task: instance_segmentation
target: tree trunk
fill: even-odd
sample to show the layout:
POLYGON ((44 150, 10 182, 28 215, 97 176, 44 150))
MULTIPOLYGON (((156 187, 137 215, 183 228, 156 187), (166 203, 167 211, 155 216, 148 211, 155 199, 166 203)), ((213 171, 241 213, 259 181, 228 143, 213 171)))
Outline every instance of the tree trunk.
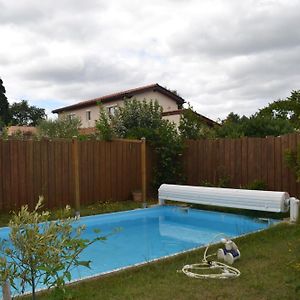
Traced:
POLYGON ((12 299, 11 294, 10 285, 9 281, 5 281, 5 282, 2 286, 3 300, 10 300, 12 299))
POLYGON ((36 299, 35 290, 35 281, 34 272, 32 268, 31 270, 31 277, 32 291, 32 300, 35 300, 36 299))

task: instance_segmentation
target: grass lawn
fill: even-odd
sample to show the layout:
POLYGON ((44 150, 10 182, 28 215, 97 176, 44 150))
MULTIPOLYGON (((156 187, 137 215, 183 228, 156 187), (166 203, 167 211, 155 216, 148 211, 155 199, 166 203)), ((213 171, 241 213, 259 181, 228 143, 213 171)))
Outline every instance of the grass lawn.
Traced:
MULTIPOLYGON (((150 263, 144 266, 130 269, 99 278, 70 285, 68 289, 70 295, 69 299, 150 299, 226 299, 300 299, 300 225, 280 224, 267 230, 239 238, 235 240, 241 252, 241 259, 234 264, 241 272, 241 277, 230 280, 210 280, 192 279, 177 271, 184 265, 201 261, 205 249, 200 249, 155 263, 150 263)), ((140 205, 134 203, 121 204, 110 204, 109 206, 118 206, 117 210, 133 208, 140 205)), ((89 210, 99 212, 113 210, 117 207, 102 208, 100 204, 98 208, 86 209, 87 214, 89 210)), ((52 292, 39 294, 38 299, 56 299, 52 292)))
MULTIPOLYGON (((113 212, 128 210, 139 208, 141 208, 142 204, 137 202, 131 201, 125 201, 121 202, 103 202, 95 203, 95 204, 82 207, 81 208, 80 212, 81 216, 94 215, 102 213, 106 213, 113 212)), ((7 226, 10 219, 11 213, 4 213, 0 214, 0 227, 7 226)), ((56 219, 62 217, 62 210, 58 209, 59 210, 54 210, 51 214, 51 219, 56 219)), ((150 200, 149 204, 153 204, 155 202, 151 201, 150 200)), ((73 208, 73 213, 75 213, 74 209, 73 208)))

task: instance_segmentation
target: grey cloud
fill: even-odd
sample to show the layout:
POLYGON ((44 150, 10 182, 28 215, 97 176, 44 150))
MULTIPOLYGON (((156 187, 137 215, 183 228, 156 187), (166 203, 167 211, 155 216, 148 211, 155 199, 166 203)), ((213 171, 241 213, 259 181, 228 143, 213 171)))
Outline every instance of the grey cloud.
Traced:
POLYGON ((76 101, 100 96, 112 92, 156 82, 176 90, 201 113, 215 119, 226 116, 230 111, 245 114, 250 114, 270 101, 288 96, 291 89, 300 89, 296 86, 300 81, 298 67, 300 63, 299 49, 300 33, 298 26, 300 4, 298 0, 233 0, 229 1, 215 0, 164 1, 154 0, 141 5, 139 0, 105 1, 81 0, 39 1, 35 0, 13 1, 0 1, 0 34, 6 42, 0 49, 0 61, 1 75, 5 80, 5 85, 11 98, 17 99, 24 95, 50 110, 49 99, 57 99, 56 103, 70 104, 76 101))
POLYGON ((71 82, 95 82, 101 80, 109 81, 112 80, 120 80, 123 76, 124 70, 122 68, 101 60, 101 58, 88 58, 83 60, 74 58, 68 63, 64 63, 63 59, 54 63, 52 59, 45 60, 40 64, 35 65, 32 69, 26 70, 23 74, 24 78, 35 80, 39 80, 48 81, 53 83, 60 84, 71 82))
POLYGON ((129 88, 140 85, 145 80, 143 75, 142 75, 129 65, 114 60, 108 61, 100 57, 90 56, 85 58, 79 58, 67 59, 65 63, 63 59, 56 62, 49 58, 41 61, 26 70, 21 74, 24 79, 29 82, 39 82, 40 89, 51 89, 54 95, 58 95, 63 99, 74 99, 71 101, 96 97, 125 88, 129 88))
POLYGON ((2 55, 0 57, 0 65, 5 66, 6 66, 12 63, 13 60, 12 59, 10 56, 6 56, 2 55))
MULTIPOLYGON (((24 67, 25 64, 33 60, 33 58, 36 59, 40 59, 48 55, 48 49, 42 45, 35 45, 37 46, 33 48, 29 47, 23 48, 22 51, 13 53, 8 53, 0 50, 0 67, 1 65, 13 68, 20 68, 20 66, 24 67)), ((23 71, 19 69, 18 72, 22 73, 23 71)))
POLYGON ((62 41, 66 40, 82 42, 92 38, 97 31, 98 35, 101 31, 101 16, 105 11, 106 5, 104 1, 98 1, 90 0, 86 1, 62 0, 53 4, 53 1, 27 1, 14 6, 11 2, 0 3, 0 24, 14 26, 18 30, 27 31, 36 36, 36 40, 38 43, 46 38, 49 39, 62 41))
POLYGON ((268 79, 276 77, 284 78, 287 76, 295 75, 299 75, 300 57, 300 46, 289 50, 287 50, 274 53, 270 53, 258 56, 250 57, 245 64, 241 64, 234 70, 230 73, 231 77, 240 79, 243 78, 253 78, 259 76, 261 80, 262 78, 268 79))
POLYGON ((89 22, 86 22, 86 16, 81 15, 68 16, 70 17, 58 18, 57 20, 50 22, 44 22, 40 27, 37 33, 38 35, 42 35, 46 34, 48 39, 60 41, 60 42, 67 41, 72 41, 72 43, 78 43, 82 45, 82 43, 88 44, 95 34, 95 32, 101 33, 102 29, 94 18, 91 17, 89 22), (55 28, 53 25, 55 22, 55 28))
POLYGON ((38 24, 35 22, 44 21, 49 22, 55 16, 60 15, 79 14, 83 14, 89 11, 101 10, 106 7, 106 2, 104 1, 87 0, 83 1, 79 0, 62 0, 53 2, 53 1, 26 0, 28 1, 0 1, 0 23, 23 24, 29 23, 38 24))
POLYGON ((19 2, 15 5, 8 1, 0 1, 0 24, 22 24, 26 23, 37 22, 42 19, 43 19, 44 15, 42 9, 36 6, 27 5, 26 1, 23 5, 22 2, 19 2))
POLYGON ((252 57, 243 64, 237 65, 233 64, 234 66, 231 70, 227 70, 228 80, 221 86, 215 87, 215 91, 219 93, 234 90, 235 93, 239 95, 240 99, 260 99, 264 105, 266 101, 276 100, 277 98, 286 96, 291 90, 300 88, 299 84, 300 80, 299 67, 300 64, 299 47, 289 51, 282 51, 275 54, 277 55, 267 54, 252 57))
POLYGON ((180 53, 188 53, 196 55, 217 56, 222 57, 253 54, 271 50, 271 51, 289 48, 300 45, 299 17, 300 3, 298 5, 280 8, 278 8, 273 11, 252 12, 250 7, 246 15, 240 13, 236 11, 217 18, 215 17, 207 24, 201 20, 192 20, 190 26, 185 30, 177 35, 175 41, 171 43, 171 48, 180 53))

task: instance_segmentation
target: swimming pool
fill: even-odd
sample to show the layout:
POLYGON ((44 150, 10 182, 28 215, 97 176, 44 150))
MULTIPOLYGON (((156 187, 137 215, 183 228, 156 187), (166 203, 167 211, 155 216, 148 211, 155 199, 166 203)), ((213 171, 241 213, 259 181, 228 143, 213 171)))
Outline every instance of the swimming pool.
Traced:
MULTIPOLYGON (((77 280, 100 275, 127 267, 149 262, 154 260, 186 251, 206 245, 219 233, 223 233, 227 236, 233 238, 248 233, 267 228, 273 222, 268 222, 239 215, 177 207, 175 206, 158 206, 150 208, 84 217, 77 221, 76 225, 86 224, 87 228, 83 236, 90 239, 95 236, 94 229, 101 229, 101 234, 105 235, 111 233, 116 227, 122 230, 109 236, 105 242, 98 242, 92 245, 81 254, 81 260, 92 260, 91 269, 80 267, 72 271, 72 279, 77 280)), ((6 238, 8 233, 7 227, 0 230, 0 238, 6 238)))

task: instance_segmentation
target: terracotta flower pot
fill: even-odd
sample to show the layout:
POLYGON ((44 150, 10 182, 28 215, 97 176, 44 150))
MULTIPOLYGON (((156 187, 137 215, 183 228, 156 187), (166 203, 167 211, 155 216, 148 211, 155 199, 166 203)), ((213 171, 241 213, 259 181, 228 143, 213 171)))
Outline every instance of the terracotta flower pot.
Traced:
POLYGON ((142 200, 142 192, 140 191, 134 191, 132 192, 133 200, 136 202, 141 202, 142 200))

